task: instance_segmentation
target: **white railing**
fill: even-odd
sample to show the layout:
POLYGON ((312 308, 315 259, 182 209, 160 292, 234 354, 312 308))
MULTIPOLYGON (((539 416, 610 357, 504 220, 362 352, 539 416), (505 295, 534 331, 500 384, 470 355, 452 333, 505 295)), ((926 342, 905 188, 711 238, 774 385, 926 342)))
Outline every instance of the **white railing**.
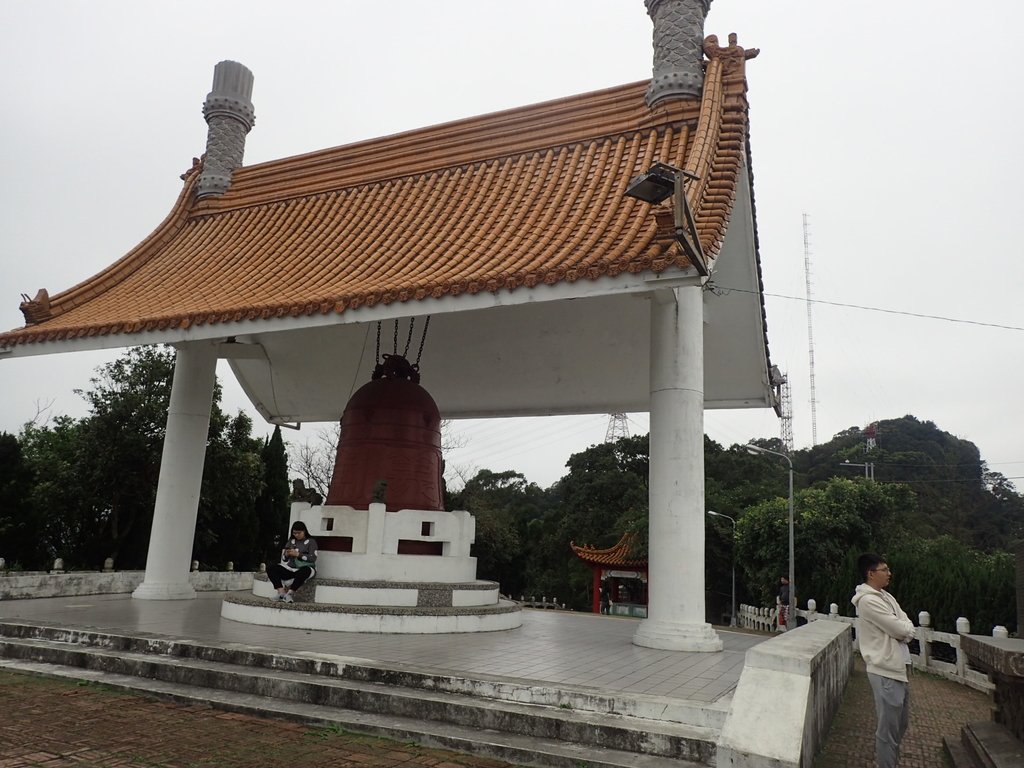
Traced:
MULTIPOLYGON (((913 667, 971 687, 984 692, 992 692, 994 688, 987 675, 968 666, 966 656, 960 648, 960 636, 971 633, 970 623, 964 616, 957 619, 957 633, 936 631, 931 626, 931 615, 927 612, 920 612, 916 634, 920 652, 911 654, 913 667), (948 662, 934 658, 931 645, 936 642, 948 644, 955 650, 955 662, 948 662)), ((764 608, 741 604, 739 612, 739 627, 768 632, 777 631, 778 612, 776 607, 764 608)), ((818 612, 815 599, 807 600, 807 610, 797 608, 797 615, 809 622, 825 619, 855 625, 855 619, 839 615, 837 604, 831 603, 828 614, 818 612)), ((992 631, 992 637, 1008 637, 1007 628, 997 625, 992 631)), ((858 650, 857 639, 854 635, 854 648, 858 650)))
POLYGON ((566 610, 566 605, 558 602, 557 597, 549 598, 544 596, 538 601, 535 596, 531 596, 528 601, 523 594, 518 601, 522 607, 527 608, 562 610, 566 610))

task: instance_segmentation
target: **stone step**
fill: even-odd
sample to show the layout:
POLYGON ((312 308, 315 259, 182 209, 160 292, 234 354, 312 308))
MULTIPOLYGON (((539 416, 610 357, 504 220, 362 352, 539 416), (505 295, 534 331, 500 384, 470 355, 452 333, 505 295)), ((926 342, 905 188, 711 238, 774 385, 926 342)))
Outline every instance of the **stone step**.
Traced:
POLYGON ((962 743, 979 768, 1024 768, 1024 746, 1004 725, 991 721, 979 721, 966 724, 962 730, 962 743))
POLYGON ((707 764, 713 761, 715 732, 706 728, 627 716, 616 713, 579 712, 563 707, 517 703, 474 696, 347 679, 320 672, 298 671, 292 668, 295 657, 281 657, 280 662, 260 667, 157 653, 82 645, 78 642, 28 638, 0 640, 0 657, 130 678, 140 678, 167 684, 278 701, 408 720, 419 723, 430 721, 442 727, 455 727, 497 732, 584 747, 684 760, 707 764))
POLYGON ((978 768, 978 766, 966 749, 960 739, 950 736, 944 736, 943 741, 944 749, 952 764, 953 768, 978 768))
POLYGON ((609 713, 640 719, 690 725, 714 735, 719 734, 728 711, 729 699, 712 703, 694 702, 647 694, 612 694, 602 690, 530 683, 510 678, 456 675, 413 668, 388 666, 365 660, 326 654, 297 654, 250 646, 226 645, 154 636, 48 626, 35 623, 8 621, 0 623, 0 637, 51 640, 80 646, 167 656, 200 659, 234 665, 316 675, 421 690, 460 694, 476 698, 552 707, 567 710, 605 715, 609 713))
POLYGON ((402 742, 413 742, 427 747, 447 749, 480 755, 521 765, 542 768, 579 768, 582 764, 595 768, 695 768, 703 763, 558 741, 497 731, 409 718, 350 710, 167 682, 105 672, 30 661, 0 659, 0 668, 28 673, 95 683, 119 690, 147 695, 187 704, 203 704, 219 710, 343 729, 402 742))

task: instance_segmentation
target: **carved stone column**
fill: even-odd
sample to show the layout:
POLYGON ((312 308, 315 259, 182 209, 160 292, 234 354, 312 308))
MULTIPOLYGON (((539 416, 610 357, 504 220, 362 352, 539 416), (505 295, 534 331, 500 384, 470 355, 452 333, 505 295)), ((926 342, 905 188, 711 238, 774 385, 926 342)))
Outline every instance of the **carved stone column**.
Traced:
POLYGON ((223 194, 230 187, 232 171, 242 165, 246 136, 253 126, 255 119, 251 96, 253 84, 253 73, 241 64, 231 61, 222 61, 215 66, 213 88, 203 105, 203 113, 208 125, 207 146, 201 174, 196 189, 196 197, 223 194))
POLYGON ((701 96, 703 84, 703 58, 704 22, 712 0, 645 0, 645 5, 654 25, 653 36, 654 57, 653 80, 646 94, 646 102, 650 107, 663 100, 673 98, 693 98, 701 96))

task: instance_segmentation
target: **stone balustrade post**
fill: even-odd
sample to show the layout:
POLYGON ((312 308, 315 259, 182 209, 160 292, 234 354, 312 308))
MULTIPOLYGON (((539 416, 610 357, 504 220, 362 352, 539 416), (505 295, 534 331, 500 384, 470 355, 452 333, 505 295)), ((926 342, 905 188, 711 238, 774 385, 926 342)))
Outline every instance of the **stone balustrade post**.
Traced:
POLYGON ((929 612, 925 611, 920 611, 918 618, 919 627, 916 634, 919 641, 921 665, 923 668, 927 668, 930 662, 930 643, 932 638, 931 617, 929 612))
MULTIPOLYGON (((956 645, 956 672, 957 676, 963 678, 966 674, 966 657, 962 649, 958 638, 956 645)), ((958 617, 956 621, 956 630, 958 635, 969 635, 971 630, 969 620, 965 617, 958 617)))

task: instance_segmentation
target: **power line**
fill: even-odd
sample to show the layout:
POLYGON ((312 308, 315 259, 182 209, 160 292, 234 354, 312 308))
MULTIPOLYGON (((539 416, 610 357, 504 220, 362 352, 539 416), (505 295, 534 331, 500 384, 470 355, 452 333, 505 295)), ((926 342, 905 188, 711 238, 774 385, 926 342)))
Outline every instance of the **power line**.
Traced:
MULTIPOLYGON (((816 299, 764 292, 763 295, 767 297, 778 298, 796 301, 806 301, 810 303, 897 315, 979 326, 1018 331, 1024 331, 1024 327, 942 316, 854 304, 816 299)), ((726 287, 715 285, 709 290, 723 295, 732 292, 755 294, 760 292, 747 289, 726 287)))
MULTIPOLYGON (((888 479, 878 480, 879 483, 896 484, 927 484, 950 483, 983 483, 983 478, 964 478, 960 479, 946 479, 924 480, 896 480, 888 479)), ((1011 480, 1024 479, 1024 476, 1014 476, 1010 477, 1004 477, 1005 480, 1011 480)))

